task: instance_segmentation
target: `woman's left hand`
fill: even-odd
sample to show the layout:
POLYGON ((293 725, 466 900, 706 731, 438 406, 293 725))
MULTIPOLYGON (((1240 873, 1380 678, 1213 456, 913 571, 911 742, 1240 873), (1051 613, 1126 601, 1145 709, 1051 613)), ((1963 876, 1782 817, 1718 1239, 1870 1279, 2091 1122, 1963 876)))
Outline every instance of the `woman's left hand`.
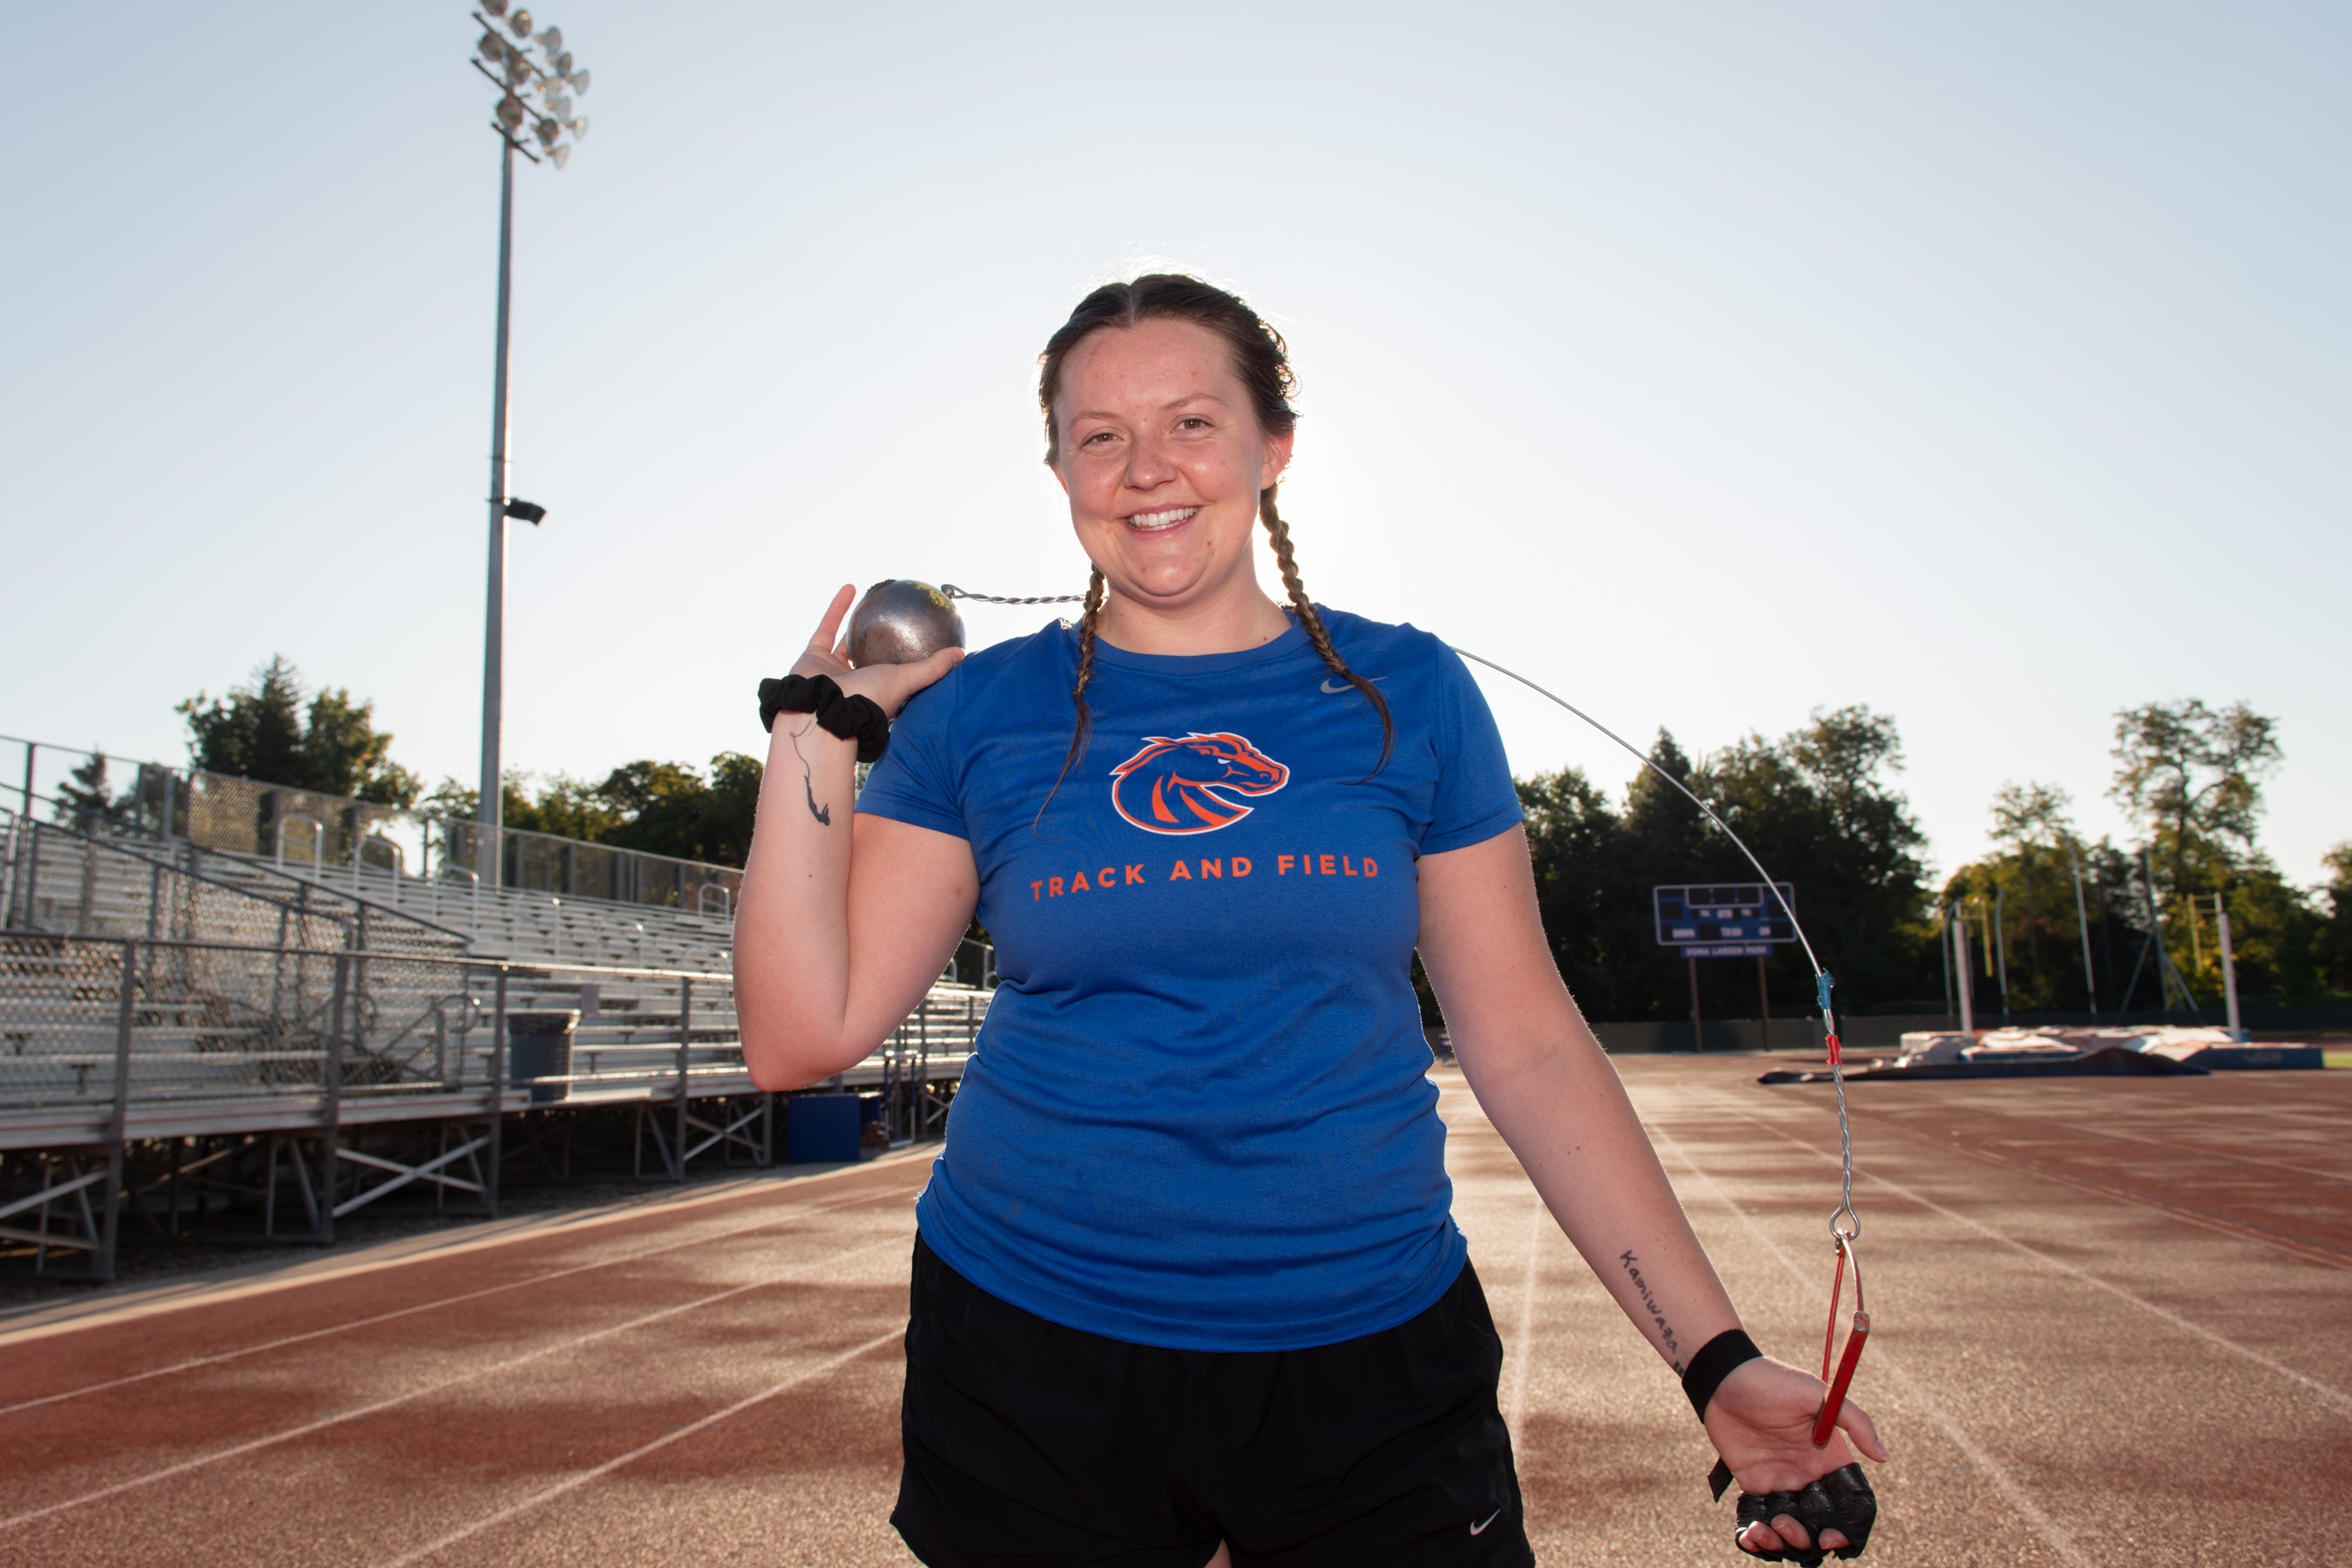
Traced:
MULTIPOLYGON (((1865 1457, 1884 1463, 1890 1456, 1868 1415, 1849 1398, 1826 1446, 1816 1448, 1811 1434, 1827 1388, 1818 1377, 1762 1357, 1739 1366, 1725 1378, 1708 1403, 1704 1421, 1710 1439, 1743 1492, 1756 1495, 1798 1490, 1853 1461, 1846 1438, 1865 1457)), ((1751 1525, 1738 1537, 1739 1545, 1749 1553, 1814 1548, 1804 1525, 1783 1513, 1765 1523, 1751 1525)), ((1834 1550, 1851 1544, 1840 1531, 1823 1530, 1819 1549, 1834 1550)))

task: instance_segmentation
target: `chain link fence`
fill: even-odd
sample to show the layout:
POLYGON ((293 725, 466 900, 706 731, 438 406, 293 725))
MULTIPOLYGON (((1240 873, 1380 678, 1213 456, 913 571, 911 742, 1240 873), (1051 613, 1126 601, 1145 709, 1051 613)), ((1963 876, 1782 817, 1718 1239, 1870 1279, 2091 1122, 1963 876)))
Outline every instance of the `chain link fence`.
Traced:
MULTIPOLYGON (((197 771, 185 780, 185 837, 209 849, 265 858, 322 879, 340 868, 362 877, 470 881, 479 874, 482 824, 197 771)), ((498 832, 498 887, 730 917, 740 892, 742 873, 737 869, 519 829, 502 828, 498 832)))
MULTIPOLYGON (((483 826, 478 822, 191 769, 186 770, 0 735, 0 795, 21 815, 96 833, 121 831, 186 841, 222 853, 270 860, 319 879, 338 871, 377 881, 454 879, 470 883, 480 870, 483 826), (126 768, 131 777, 118 790, 119 773, 126 768)), ((501 827, 498 832, 496 887, 731 917, 742 884, 740 869, 518 829, 501 827)))

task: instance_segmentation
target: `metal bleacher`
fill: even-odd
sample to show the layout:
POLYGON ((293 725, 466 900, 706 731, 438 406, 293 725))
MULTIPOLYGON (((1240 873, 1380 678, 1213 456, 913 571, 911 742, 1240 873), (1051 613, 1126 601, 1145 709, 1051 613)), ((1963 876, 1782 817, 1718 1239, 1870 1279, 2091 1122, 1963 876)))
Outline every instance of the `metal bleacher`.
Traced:
MULTIPOLYGON (((255 816, 240 800, 237 833, 205 832, 200 784, 166 784, 163 811, 95 812, 35 795, 36 815, 0 805, 0 1250, 49 1274, 107 1278, 125 1218, 175 1235, 191 1214, 246 1214, 266 1237, 331 1240, 335 1220, 397 1191, 495 1213, 501 1169, 560 1139, 567 1171, 575 1140, 593 1140, 640 1179, 683 1181, 695 1163, 763 1165, 778 1156, 779 1096, 760 1090, 744 1068, 730 973, 732 871, 623 866, 606 882, 639 894, 630 900, 531 886, 484 887, 450 861, 469 846, 447 830, 412 859, 382 823, 306 798, 265 804, 268 854, 242 840, 255 816), (552 1025, 568 1052, 549 1058, 533 1032, 552 1025), (283 826, 296 819, 314 828, 307 844, 283 826)), ((937 1136, 989 1002, 989 953, 970 945, 876 1055, 819 1088, 877 1097, 887 1142, 937 1136)), ((592 849, 561 852, 575 881, 592 849)))

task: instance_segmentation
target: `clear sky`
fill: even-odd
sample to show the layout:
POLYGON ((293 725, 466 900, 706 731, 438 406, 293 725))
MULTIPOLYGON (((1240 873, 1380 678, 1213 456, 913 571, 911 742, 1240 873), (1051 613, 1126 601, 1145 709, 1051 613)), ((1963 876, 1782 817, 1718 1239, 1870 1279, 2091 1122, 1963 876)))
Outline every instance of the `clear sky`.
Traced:
MULTIPOLYGON (((592 776, 625 760, 758 749, 755 682, 784 667, 835 585, 901 574, 1008 593, 1075 591, 1085 571, 1041 454, 1031 389, 1036 349, 1086 287, 1161 260, 1238 288, 1288 333, 1304 382, 1298 460, 1283 502, 1318 600, 1427 628, 1559 688, 1640 742, 1664 724, 1694 751, 1794 727, 1814 708, 1864 701, 1896 717, 1939 868, 1981 850, 1989 796, 2008 779, 2064 785, 2092 834, 2122 827, 2105 800, 2114 710, 2150 699, 2245 700, 2284 725, 2265 841, 2298 880, 2352 830, 2346 469, 2352 413, 2352 9, 2326 5, 652 5, 554 0, 542 11, 593 74, 591 134, 566 172, 523 168, 517 200, 514 489, 551 510, 511 548, 507 759, 592 776)), ((462 5, 136 5, 0 11, 1 507, 7 613, 0 729, 143 757, 184 758, 176 700, 237 682, 274 651, 374 701, 408 767, 471 780, 477 759, 498 154, 462 5)), ((1633 765, 1560 713, 1488 679, 1517 770, 1579 763, 1616 786, 1633 765)), ((976 608, 975 644, 1033 629, 1041 612, 976 608)))

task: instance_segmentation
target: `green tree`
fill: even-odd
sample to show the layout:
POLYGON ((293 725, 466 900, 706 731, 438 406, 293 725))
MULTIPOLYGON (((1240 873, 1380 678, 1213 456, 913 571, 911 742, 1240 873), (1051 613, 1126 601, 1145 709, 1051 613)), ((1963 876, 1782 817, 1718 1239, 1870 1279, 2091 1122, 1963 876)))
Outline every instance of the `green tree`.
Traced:
POLYGON ((92 816, 112 816, 113 806, 109 785, 109 761, 102 750, 91 752, 83 764, 72 770, 67 782, 59 785, 55 810, 56 818, 59 823, 80 824, 92 816))
POLYGON ((2138 817, 2147 837, 2160 885, 2148 889, 2165 930, 2168 952, 2204 1005, 2218 1003, 2222 985, 2211 898, 2220 893, 2230 913, 2240 994, 2293 999, 2314 995, 2329 983, 2329 920, 2310 895, 2283 879, 2256 840, 2263 806, 2262 782, 2283 760, 2276 721, 2239 702, 2221 710, 2191 700, 2144 705, 2117 713, 2114 797, 2138 817))
POLYGON ((2218 710, 2192 698, 2182 701, 2148 703, 2117 712, 2113 754, 2119 765, 2110 795, 2141 822, 2174 894, 2217 890, 2232 868, 2259 856, 2254 840, 2263 805, 2260 781, 2282 761, 2276 721, 2254 712, 2242 701, 2218 710))
MULTIPOLYGON (((643 760, 622 765, 594 784, 562 773, 541 777, 511 770, 501 782, 505 826, 736 868, 746 862, 763 766, 757 759, 731 751, 713 757, 707 774, 689 764, 643 760)), ((475 812, 478 791, 446 777, 421 804, 424 808, 452 818, 471 819, 475 812)))
MULTIPOLYGON (((2081 973, 2082 929, 2074 896, 2074 875, 2084 849, 2071 818, 2071 799, 2062 788, 2032 782, 2003 784, 1990 805, 1994 855, 1956 872, 1946 885, 1945 900, 1974 895, 1992 899, 1999 916, 1997 972, 2006 965, 2011 1007, 2021 1011, 2081 1008, 2093 1004, 2081 973)), ((2085 913, 2093 890, 2085 887, 2085 913)))
MULTIPOLYGON (((1979 934, 1990 910, 1971 910, 1971 947, 1981 1008, 1992 1000, 1982 964, 1999 973, 2005 962, 2013 1011, 2079 1011, 2092 1005, 2116 1006, 2147 933, 2139 860, 2105 839, 2084 843, 2072 821, 2070 796, 2057 786, 2031 783, 2003 784, 1990 802, 1992 854, 1956 869, 1946 881, 1939 902, 1985 900, 1999 915, 1999 953, 1984 947, 1979 934), (2085 919, 2099 990, 2086 987, 2083 966, 2085 919), (2081 913, 2076 903, 2074 879, 2078 867, 2083 879, 2081 913)), ((2153 969, 2141 969, 2137 999, 2144 1004, 2152 996, 2153 969)), ((2175 952, 2186 974, 2192 966, 2187 951, 2175 952)))
POLYGON ((281 656, 276 656, 255 670, 249 686, 232 689, 226 698, 214 700, 202 691, 176 707, 189 727, 192 764, 198 769, 299 788, 310 788, 308 759, 303 756, 302 691, 298 670, 281 656))
POLYGON ((627 821, 627 813, 610 799, 601 786, 562 773, 551 774, 534 792, 530 788, 530 775, 511 772, 504 782, 504 823, 509 827, 586 841, 604 842, 627 821))
MULTIPOLYGON (((1935 962, 1921 850, 1926 838, 1897 781, 1905 761, 1894 719, 1856 705, 1812 714, 1808 724, 1774 742, 1753 736, 1707 761, 1700 775, 1720 811, 1770 868, 1797 886, 1797 910, 1823 964, 1838 977, 1842 1002, 1855 1011, 1930 994, 1926 964, 1935 962)), ((1754 875, 1736 851, 1725 866, 1747 879, 1754 875)), ((1811 974, 1800 969, 1796 976, 1809 993, 1811 974)))
MULTIPOLYGON (((2327 924, 2305 891, 2289 883, 2265 858, 2240 867, 2222 895, 2230 918, 2237 980, 2242 1001, 2256 998, 2298 1001, 2311 998, 2320 991, 2318 944, 2327 924)), ((2196 994, 2219 1006, 2224 987, 2210 895, 2188 911, 2197 933, 2188 955, 2173 952, 2196 994)))
POLYGON ((600 787, 601 797, 626 818, 605 835, 604 841, 656 854, 739 867, 746 862, 763 767, 756 758, 729 751, 712 757, 708 778, 688 765, 640 761, 614 770, 600 787))
MULTIPOLYGON (((1842 1003, 1858 1008, 1932 994, 1935 955, 1917 850, 1924 839, 1895 781, 1902 753, 1893 721, 1859 707, 1816 713, 1808 725, 1775 742, 1756 735, 1696 763, 1663 731, 1649 753, 1654 764, 1708 801, 1776 874, 1797 884, 1799 916, 1840 981, 1842 1003)), ((1518 781, 1546 933, 1564 978, 1590 1016, 1600 1018, 1680 1017, 1687 1012, 1689 974, 1681 957, 1655 942, 1651 889, 1658 883, 1756 880, 1755 868, 1683 793, 1645 767, 1627 784, 1622 814, 1576 769, 1518 781)), ((1752 1014, 1757 1003, 1752 966, 1709 961, 1699 965, 1703 1009, 1711 1016, 1752 1014)), ((1793 1010, 1811 1000, 1811 973, 1793 952, 1773 960, 1768 973, 1780 1005, 1793 1010)))
POLYGON ((1651 1001, 1620 959, 1648 940, 1645 911, 1633 896, 1633 879, 1626 826, 1612 808, 1605 793, 1578 769, 1565 768, 1556 773, 1516 781, 1535 871, 1539 913, 1557 964, 1574 998, 1591 1017, 1614 1018, 1643 1016, 1652 1011, 1651 1001))
POLYGON ((1994 842, 2014 851, 2038 846, 2064 846, 2076 837, 2071 818, 2071 798, 2063 788, 2030 782, 2022 786, 2006 783, 1996 793, 1990 809, 1994 842))
POLYGON ((299 670, 280 655, 254 670, 251 682, 215 700, 202 691, 176 706, 188 725, 192 764, 200 769, 302 790, 405 807, 416 803, 423 782, 389 757, 394 735, 374 728, 373 701, 355 701, 346 688, 328 688, 307 698, 299 670))
POLYGON ((2321 930, 2315 935, 2314 952, 2316 983, 2336 994, 2352 994, 2352 840, 2336 845, 2324 858, 2331 878, 2323 891, 2331 910, 2321 930))

